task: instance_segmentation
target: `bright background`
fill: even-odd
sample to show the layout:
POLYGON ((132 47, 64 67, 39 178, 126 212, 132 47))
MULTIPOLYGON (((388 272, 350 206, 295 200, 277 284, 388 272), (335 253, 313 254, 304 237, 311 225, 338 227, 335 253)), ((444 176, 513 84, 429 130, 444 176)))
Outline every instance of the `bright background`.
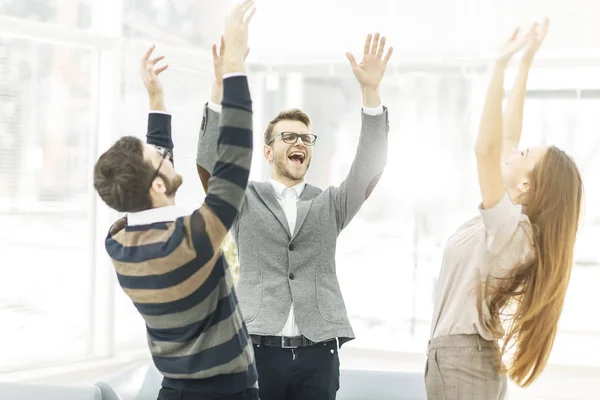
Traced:
MULTIPOLYGON (((346 346, 358 368, 376 354, 421 370, 429 333, 435 287, 444 242, 461 221, 477 212, 477 189, 471 149, 485 88, 490 57, 512 28, 549 15, 552 29, 531 73, 526 102, 523 145, 552 143, 564 147, 579 162, 586 185, 586 213, 578 242, 575 265, 559 331, 550 362, 559 375, 530 389, 559 396, 560 375, 582 377, 600 375, 600 301, 595 293, 600 282, 600 253, 597 249, 600 230, 600 110, 600 3, 590 0, 360 0, 257 0, 259 8, 251 27, 249 67, 257 133, 281 108, 300 107, 312 117, 318 140, 308 181, 321 187, 342 182, 352 160, 359 133, 360 94, 343 53, 351 50, 358 59, 366 33, 380 31, 396 49, 381 89, 384 103, 390 110, 390 139, 388 168, 373 195, 340 238, 337 260, 339 278, 357 338, 346 346)), ((204 103, 208 100, 212 76, 210 45, 218 40, 224 16, 234 0, 0 0, 0 227, 0 379, 29 379, 29 372, 86 363, 148 356, 143 322, 116 283, 113 270, 102 246, 106 231, 116 216, 97 199, 92 186, 92 168, 97 157, 121 134, 145 135, 148 102, 137 72, 139 58, 149 44, 157 43, 157 53, 166 55, 170 66, 163 79, 173 124, 178 169, 186 182, 178 195, 178 203, 190 208, 199 205, 204 195, 194 170, 195 148, 204 103)), ((252 178, 263 179, 270 173, 258 150, 253 164, 252 178)), ((510 85, 515 72, 510 70, 506 82, 510 85)), ((261 148, 261 135, 257 135, 257 149, 261 148)))

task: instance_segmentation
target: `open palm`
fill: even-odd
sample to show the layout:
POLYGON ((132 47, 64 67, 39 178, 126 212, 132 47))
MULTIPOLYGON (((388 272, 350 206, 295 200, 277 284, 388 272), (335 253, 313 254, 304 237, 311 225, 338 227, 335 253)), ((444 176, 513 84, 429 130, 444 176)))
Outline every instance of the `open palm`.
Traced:
POLYGON ((351 65, 352 70, 357 80, 362 87, 374 87, 378 86, 382 79, 386 69, 389 60, 394 49, 390 47, 385 57, 383 57, 386 40, 385 36, 380 38, 379 32, 374 35, 368 34, 364 47, 363 57, 359 64, 351 53, 345 53, 351 65))

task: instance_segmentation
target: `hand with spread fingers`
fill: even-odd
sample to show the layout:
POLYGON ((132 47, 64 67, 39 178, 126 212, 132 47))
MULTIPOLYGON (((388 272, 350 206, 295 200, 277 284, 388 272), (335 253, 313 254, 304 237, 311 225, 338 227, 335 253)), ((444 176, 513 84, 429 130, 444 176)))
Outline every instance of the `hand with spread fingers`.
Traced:
MULTIPOLYGON (((223 45, 221 74, 236 72, 244 72, 244 62, 248 49, 248 26, 256 10, 256 8, 253 0, 246 0, 235 7, 229 16, 226 20, 222 45, 223 45)), ((214 47, 213 58, 216 52, 216 47, 214 47)), ((216 76, 218 71, 215 71, 216 76)))
POLYGON ((165 56, 161 56, 154 58, 150 58, 156 46, 152 45, 146 52, 142 58, 140 65, 140 76, 141 76, 151 101, 154 99, 156 101, 163 100, 164 93, 162 84, 158 78, 158 76, 166 70, 169 66, 164 64, 162 67, 156 68, 156 64, 165 58, 165 56))
POLYGON ((390 46, 384 58, 384 53, 386 41, 385 37, 381 37, 378 32, 374 36, 370 34, 367 36, 364 47, 363 59, 358 64, 352 54, 348 52, 346 56, 350 62, 354 75, 362 88, 377 88, 382 79, 386 69, 387 64, 393 52, 393 48, 390 46))

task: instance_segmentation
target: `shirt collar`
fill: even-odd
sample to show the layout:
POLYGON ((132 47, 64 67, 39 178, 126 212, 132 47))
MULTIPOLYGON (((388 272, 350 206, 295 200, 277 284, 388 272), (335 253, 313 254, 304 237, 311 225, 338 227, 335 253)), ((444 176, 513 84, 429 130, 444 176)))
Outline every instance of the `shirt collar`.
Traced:
POLYGON ((142 225, 146 225, 158 222, 170 222, 174 221, 178 218, 188 214, 183 208, 174 205, 170 206, 159 207, 137 212, 127 213, 127 223, 129 226, 142 225))
MULTIPOLYGON (((288 188, 283 184, 282 183, 277 181, 270 177, 269 181, 271 184, 276 194, 280 199, 281 197, 282 199, 284 191, 288 188)), ((295 190, 298 198, 300 197, 306 185, 305 181, 300 183, 289 188, 295 190)))

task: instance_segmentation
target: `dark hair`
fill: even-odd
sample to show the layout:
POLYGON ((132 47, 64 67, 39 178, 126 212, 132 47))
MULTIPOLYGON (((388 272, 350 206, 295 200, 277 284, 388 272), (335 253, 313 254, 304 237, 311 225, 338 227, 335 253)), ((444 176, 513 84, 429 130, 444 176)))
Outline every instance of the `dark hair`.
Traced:
POLYGON ((121 138, 100 156, 94 168, 94 186, 100 197, 109 207, 120 212, 136 212, 152 208, 152 203, 149 191, 155 171, 154 167, 143 157, 143 144, 140 139, 130 136, 121 138))
POLYGON ((289 120, 302 122, 304 124, 310 129, 311 123, 310 119, 308 115, 299 109, 292 109, 290 110, 285 110, 280 112, 274 119, 270 121, 265 131, 264 138, 265 145, 271 140, 274 127, 277 123, 283 120, 289 120))

